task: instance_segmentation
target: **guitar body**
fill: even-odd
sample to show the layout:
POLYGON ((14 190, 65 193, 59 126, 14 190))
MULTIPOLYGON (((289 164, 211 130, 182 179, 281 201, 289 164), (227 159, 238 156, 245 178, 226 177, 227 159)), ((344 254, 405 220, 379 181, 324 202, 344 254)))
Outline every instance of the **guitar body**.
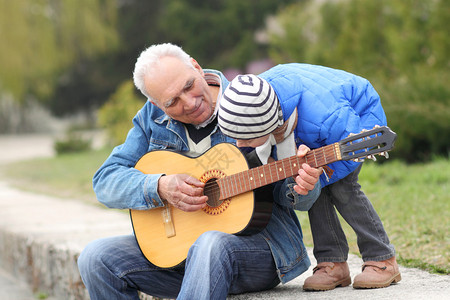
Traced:
MULTIPOLYGON (((207 205, 205 209, 192 212, 185 212, 166 204, 165 207, 146 210, 129 210, 135 235, 140 248, 145 257, 154 265, 164 268, 170 268, 178 265, 186 259, 189 248, 202 233, 213 230, 234 234, 254 234, 264 229, 270 219, 272 207, 272 193, 269 185, 256 190, 258 202, 254 202, 254 195, 252 191, 237 195, 218 204, 207 205), (167 212, 171 221, 167 222, 167 212)), ((212 180, 247 170, 248 166, 246 159, 237 147, 226 142, 215 146, 200 156, 193 158, 182 155, 172 151, 158 150, 147 153, 137 163, 135 168, 147 174, 154 174, 163 173, 167 175, 185 173, 206 183, 212 180)), ((205 186, 205 194, 209 196, 207 192, 205 186)))

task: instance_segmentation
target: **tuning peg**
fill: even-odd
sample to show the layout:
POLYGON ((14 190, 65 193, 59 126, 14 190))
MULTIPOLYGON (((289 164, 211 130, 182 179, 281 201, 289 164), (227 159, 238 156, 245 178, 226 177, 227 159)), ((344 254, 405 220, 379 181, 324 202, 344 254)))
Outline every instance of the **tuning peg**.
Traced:
MULTIPOLYGON (((350 137, 357 135, 354 133, 351 133, 347 136, 350 137)), ((353 141, 349 141, 349 144, 353 144, 353 141)))
POLYGON ((363 157, 359 158, 353 159, 354 162, 363 162, 364 160, 364 158, 363 157))
POLYGON ((366 158, 371 159, 374 161, 376 161, 377 160, 375 156, 374 155, 370 155, 366 158))
POLYGON ((380 155, 385 157, 387 160, 389 157, 389 155, 387 151, 383 151, 385 152, 381 152, 380 155))

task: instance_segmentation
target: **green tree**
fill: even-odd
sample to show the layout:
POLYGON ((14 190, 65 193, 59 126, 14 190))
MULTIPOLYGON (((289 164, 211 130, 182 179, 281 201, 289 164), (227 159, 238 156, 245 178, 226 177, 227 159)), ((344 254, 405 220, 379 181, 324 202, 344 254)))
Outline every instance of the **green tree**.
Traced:
POLYGON ((98 121, 100 126, 106 130, 110 143, 114 145, 120 144, 124 142, 128 132, 132 126, 131 120, 135 115, 137 111, 141 108, 143 104, 142 97, 139 97, 132 81, 128 80, 120 85, 116 92, 111 97, 100 109, 98 121))
POLYGON ((91 57, 84 57, 64 70, 63 80, 58 81, 55 93, 49 104, 53 113, 57 115, 66 115, 80 110, 89 111, 95 110, 106 101, 121 83, 130 79, 139 53, 151 44, 164 41, 163 35, 158 22, 163 17, 162 10, 163 1, 157 0, 148 1, 135 0, 121 1, 119 5, 115 7, 118 16, 115 27, 118 38, 117 46, 113 47, 107 51, 91 57))
POLYGON ((278 8, 296 0, 273 1, 269 0, 259 1, 216 0, 212 1, 186 0, 151 1, 129 0, 125 1, 107 0, 20 0, 16 1, 0 0, 0 35, 5 42, 0 49, 0 94, 12 94, 13 98, 23 103, 31 97, 45 103, 55 115, 63 115, 81 111, 93 111, 108 99, 118 85, 131 77, 135 61, 140 52, 151 44, 163 42, 177 43, 199 60, 202 66, 219 68, 230 67, 241 67, 250 61, 266 57, 266 46, 255 40, 255 31, 263 27, 267 16, 275 14, 278 8))
POLYGON ((0 92, 12 94, 15 99, 23 102, 30 95, 39 99, 48 99, 52 94, 56 83, 62 70, 84 57, 92 57, 116 47, 117 41, 117 36, 114 29, 116 17, 114 0, 80 0, 76 1, 28 0, 11 1, 5 0, 0 0, 0 36, 2 40, 0 51, 0 92))
POLYGON ((266 58, 267 54, 265 46, 255 40, 255 32, 264 27, 267 16, 275 14, 279 8, 296 0, 282 0, 278 1, 266 0, 250 0, 246 1, 236 0, 216 0, 212 1, 194 0, 168 0, 164 12, 164 16, 161 20, 161 25, 166 35, 169 40, 182 46, 186 51, 194 56, 204 66, 222 69, 228 67, 242 67, 250 61, 260 58, 266 58))
POLYGON ((280 63, 291 61, 320 64, 353 72, 370 80, 380 94, 388 119, 388 123, 399 135, 393 154, 409 161, 428 159, 433 155, 448 155, 450 148, 450 102, 450 89, 448 85, 450 61, 447 53, 450 53, 449 28, 445 23, 450 17, 450 2, 443 0, 430 1, 422 0, 390 0, 368 1, 349 0, 345 1, 306 1, 293 5, 279 14, 277 18, 280 29, 276 30, 270 29, 270 51, 272 59, 280 63))
POLYGON ((131 77, 135 62, 139 53, 151 44, 163 42, 172 42, 180 45, 200 62, 202 66, 219 68, 232 67, 241 67, 252 60, 266 56, 265 47, 254 41, 255 30, 264 27, 265 17, 276 12, 276 8, 295 0, 271 1, 227 1, 223 0, 217 1, 173 0, 165 1, 158 0, 150 1, 129 0, 121 3, 117 8, 117 29, 119 40, 117 47, 112 51, 93 57, 83 58, 71 67, 66 69, 63 76, 66 80, 59 80, 55 94, 50 104, 53 112, 59 115, 73 112, 82 108, 90 110, 99 106, 112 94, 117 86, 131 77))
POLYGON ((120 83, 127 80, 131 77, 136 59, 140 52, 151 44, 163 42, 172 42, 180 45, 197 59, 204 67, 215 67, 221 69, 225 67, 242 66, 254 59, 261 57, 266 57, 263 46, 254 41, 255 30, 264 26, 265 16, 275 12, 277 7, 288 1, 275 2, 269 1, 252 1, 248 2, 230 1, 194 1, 190 0, 150 1, 128 0, 117 7, 118 12, 117 29, 119 36, 119 40, 117 48, 98 57, 94 57, 81 59, 64 73, 63 77, 68 80, 59 80, 55 94, 50 104, 53 112, 59 115, 72 112, 78 110, 82 107, 89 110, 100 106, 111 94, 120 83))

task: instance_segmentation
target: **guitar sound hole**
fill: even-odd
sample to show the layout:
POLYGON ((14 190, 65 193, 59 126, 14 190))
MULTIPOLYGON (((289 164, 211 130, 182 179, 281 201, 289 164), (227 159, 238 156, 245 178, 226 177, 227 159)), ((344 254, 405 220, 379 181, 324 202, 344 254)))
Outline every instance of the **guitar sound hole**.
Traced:
POLYGON ((223 200, 219 200, 220 196, 220 189, 217 183, 216 182, 216 178, 211 178, 213 179, 208 180, 205 185, 204 192, 205 195, 209 197, 207 202, 208 206, 213 207, 219 207, 223 202, 223 200))

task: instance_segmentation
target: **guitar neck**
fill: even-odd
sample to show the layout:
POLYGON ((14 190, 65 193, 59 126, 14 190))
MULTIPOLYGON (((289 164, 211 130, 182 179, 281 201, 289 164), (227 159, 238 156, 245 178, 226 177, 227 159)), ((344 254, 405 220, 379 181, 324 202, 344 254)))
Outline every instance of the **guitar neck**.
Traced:
POLYGON ((317 168, 337 161, 342 160, 339 143, 335 143, 308 152, 304 157, 300 158, 296 156, 293 156, 251 169, 228 176, 227 176, 216 181, 220 188, 220 199, 223 200, 255 189, 298 174, 298 171, 303 163, 306 163, 311 166, 317 168))

